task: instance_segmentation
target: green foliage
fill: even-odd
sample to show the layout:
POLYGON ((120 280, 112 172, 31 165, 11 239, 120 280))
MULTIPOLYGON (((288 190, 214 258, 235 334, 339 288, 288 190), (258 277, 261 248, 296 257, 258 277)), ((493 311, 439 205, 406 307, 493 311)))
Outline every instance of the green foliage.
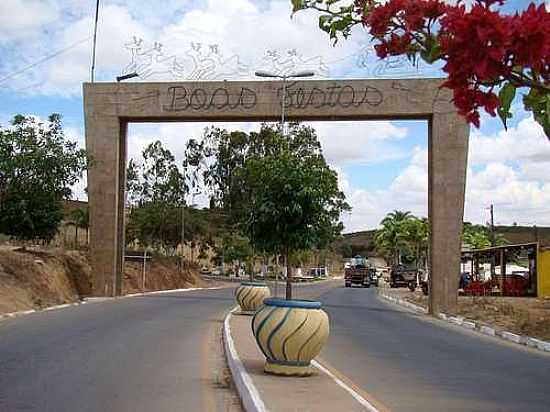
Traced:
POLYGON ((77 143, 67 140, 62 129, 61 116, 53 113, 46 123, 39 122, 33 117, 15 116, 10 127, 0 129, 0 232, 22 240, 42 239, 47 241, 52 239, 63 216, 61 200, 71 196, 71 186, 78 181, 86 168, 86 156, 85 151, 77 148, 77 143))
POLYGON ((128 202, 132 207, 128 216, 128 222, 126 228, 126 239, 128 243, 136 241, 143 245, 164 248, 175 249, 181 241, 182 225, 182 212, 184 208, 184 242, 193 244, 200 239, 209 239, 206 213, 185 205, 185 196, 189 190, 184 174, 177 165, 173 154, 157 140, 146 147, 142 153, 143 162, 139 163, 132 159, 128 162, 127 173, 127 186, 128 202))
MULTIPOLYGON (((126 239, 128 243, 132 242, 136 240, 142 245, 160 248, 166 248, 175 250, 177 246, 181 243, 182 225, 182 207, 161 201, 143 203, 131 209, 128 218, 128 222, 126 228, 126 239)), ((207 211, 204 211, 192 208, 185 208, 183 219, 185 220, 184 241, 187 243, 193 243, 200 238, 207 239, 207 211)))
POLYGON ((343 225, 339 221, 341 212, 350 208, 345 201, 344 194, 339 190, 336 173, 328 167, 318 144, 298 145, 303 150, 295 150, 292 144, 303 140, 305 132, 309 137, 305 141, 312 143, 318 140, 310 128, 295 128, 289 137, 287 143, 283 142, 274 153, 259 157, 253 157, 247 160, 239 176, 245 188, 249 188, 252 195, 244 206, 242 221, 245 232, 259 250, 272 253, 281 251, 287 255, 291 252, 313 248, 325 248, 341 231, 343 225))
POLYGON ((336 173, 329 168, 322 154, 320 144, 312 128, 290 123, 288 136, 283 137, 277 127, 264 123, 258 132, 247 133, 216 128, 206 128, 202 141, 192 140, 187 144, 185 165, 194 169, 192 185, 204 183, 212 193, 211 204, 224 212, 230 239, 223 235, 218 250, 218 255, 223 252, 225 261, 230 260, 229 256, 236 256, 241 261, 250 253, 258 252, 267 254, 299 252, 311 248, 324 249, 340 232, 343 226, 339 221, 341 211, 350 208, 345 202, 343 193, 338 190, 336 173), (248 249, 247 244, 253 247, 253 251, 248 249))
POLYGON ((337 251, 342 257, 347 258, 352 257, 353 253, 353 248, 351 244, 347 243, 343 243, 339 245, 337 251))
MULTIPOLYGON (((486 226, 480 225, 476 225, 466 222, 463 226, 463 232, 462 236, 463 242, 469 245, 475 249, 481 249, 491 247, 491 235, 490 228, 486 226)), ((505 245, 507 242, 503 236, 495 233, 494 245, 497 246, 505 245)))
POLYGON ((510 108, 513 100, 516 94, 516 88, 511 82, 507 82, 500 90, 499 95, 500 104, 496 111, 501 119, 506 130, 507 126, 507 120, 513 116, 510 112, 510 108))
POLYGON ((171 205, 183 205, 185 194, 189 191, 183 174, 175 163, 175 158, 169 150, 164 148, 161 142, 157 140, 146 147, 142 153, 143 161, 140 165, 131 158, 127 168, 127 184, 128 200, 134 204, 142 204, 151 202, 155 203, 159 202, 171 205))
POLYGON ((308 9, 313 9, 321 12, 319 19, 319 28, 328 34, 330 38, 336 44, 339 35, 347 38, 351 33, 352 27, 361 22, 359 11, 359 7, 366 12, 370 8, 369 2, 363 2, 364 4, 360 6, 356 3, 344 2, 337 0, 291 0, 293 10, 293 14, 301 10, 308 9))
MULTIPOLYGON (((417 219, 408 211, 404 212, 395 210, 387 215, 381 222, 382 227, 375 232, 374 240, 377 251, 392 261, 392 264, 398 264, 400 260, 400 256, 404 254, 409 254, 409 246, 412 241, 411 237, 421 236, 413 231, 419 228, 410 221, 417 219)), ((419 256, 414 257, 419 258, 419 256)))
POLYGON ((216 259, 220 261, 223 260, 227 262, 234 261, 242 262, 245 261, 253 256, 253 249, 249 242, 248 238, 233 232, 225 232, 223 235, 219 246, 215 248, 216 255, 216 259))
POLYGON ((74 210, 70 213, 68 217, 73 223, 75 225, 79 228, 84 229, 88 229, 89 227, 89 212, 88 208, 82 209, 79 208, 74 210))
POLYGON ((415 262, 418 268, 421 263, 426 263, 428 252, 429 226, 427 218, 419 218, 414 216, 409 212, 404 212, 396 210, 386 215, 382 222, 382 227, 375 233, 375 245, 377 250, 392 261, 393 265, 402 261, 415 262))
POLYGON ((523 102, 526 110, 530 110, 533 112, 535 120, 542 126, 546 136, 550 138, 550 93, 534 88, 532 88, 523 98, 523 102))
POLYGON ((0 233, 12 236, 19 240, 34 240, 38 239, 49 241, 54 237, 62 220, 63 216, 62 204, 58 197, 39 188, 28 187, 9 192, 0 205, 0 233))
POLYGON ((192 185, 197 185, 201 182, 208 187, 212 194, 211 205, 221 208, 227 213, 230 220, 236 221, 241 208, 250 195, 250 190, 243 185, 236 173, 243 168, 245 163, 248 159, 277 153, 284 144, 288 144, 290 149, 295 151, 299 155, 320 150, 320 144, 311 128, 290 123, 290 138, 286 140, 281 137, 277 127, 264 123, 258 132, 245 133, 240 131, 230 131, 213 127, 205 129, 202 139, 198 141, 193 139, 188 142, 184 164, 194 168, 192 185))

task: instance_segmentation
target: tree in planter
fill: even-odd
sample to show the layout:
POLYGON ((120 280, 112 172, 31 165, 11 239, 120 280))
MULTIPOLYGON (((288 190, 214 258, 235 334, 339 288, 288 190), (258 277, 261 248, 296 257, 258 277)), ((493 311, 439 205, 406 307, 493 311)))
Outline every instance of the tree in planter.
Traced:
POLYGON ((241 222, 246 219, 243 213, 253 194, 251 188, 242 181, 242 169, 248 160, 277 154, 285 147, 294 152, 297 156, 308 156, 315 153, 320 153, 320 144, 312 128, 294 123, 290 123, 288 136, 282 137, 277 126, 263 123, 259 131, 254 131, 247 133, 240 131, 230 131, 213 127, 205 129, 202 140, 191 139, 187 144, 184 165, 192 170, 192 184, 196 185, 200 182, 207 186, 211 194, 210 204, 212 208, 217 208, 223 212, 224 224, 229 231, 234 232, 238 236, 245 236, 241 222))
POLYGON ((286 258, 287 273, 286 300, 292 299, 291 275, 289 255, 294 252, 328 244, 341 232, 343 225, 339 220, 342 211, 350 209, 343 194, 338 188, 337 174, 328 167, 320 151, 311 151, 304 155, 284 146, 276 153, 260 157, 253 157, 246 161, 241 176, 245 185, 253 194, 245 206, 243 216, 243 226, 252 243, 258 250, 274 253, 281 249, 286 258))
POLYGON ((452 90, 454 103, 461 115, 470 123, 479 128, 481 107, 492 116, 499 115, 505 127, 508 119, 512 117, 510 110, 517 90, 527 91, 523 96, 523 105, 526 111, 530 111, 550 140, 550 29, 550 15, 543 1, 538 6, 531 2, 526 9, 513 15, 502 12, 498 7, 503 5, 504 0, 474 0, 469 8, 465 1, 460 0, 452 4, 444 0, 357 0, 353 2, 338 0, 291 0, 294 12, 305 9, 313 9, 320 12, 319 26, 336 41, 340 35, 347 39, 355 25, 361 25, 367 30, 375 43, 375 50, 379 58, 390 56, 406 56, 413 62, 419 58, 429 64, 439 62, 443 64, 442 69, 448 76, 443 86, 452 90))
POLYGON ((76 183, 86 169, 87 160, 85 151, 77 148, 77 143, 67 140, 63 132, 60 115, 52 114, 46 123, 39 122, 32 116, 27 117, 19 115, 14 117, 11 128, 0 128, 0 232, 20 240, 38 240, 50 241, 55 235, 63 216, 61 200, 71 198, 71 186, 76 183))

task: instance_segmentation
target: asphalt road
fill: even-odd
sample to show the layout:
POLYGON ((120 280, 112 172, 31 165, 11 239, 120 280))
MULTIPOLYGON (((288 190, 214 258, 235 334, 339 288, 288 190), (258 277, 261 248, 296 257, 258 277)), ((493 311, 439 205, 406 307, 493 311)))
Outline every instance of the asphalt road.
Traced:
MULTIPOLYGON (((230 385, 221 350, 220 330, 224 313, 234 305, 232 288, 130 298, 29 315, 0 322, 0 412, 37 411, 44 412, 85 411, 241 411, 236 396, 230 385)), ((299 285, 294 289, 296 298, 314 298, 319 295, 331 318, 331 336, 321 355, 322 359, 375 399, 393 411, 547 411, 550 404, 550 356, 508 344, 403 310, 378 299, 374 290, 342 288, 340 281, 309 285, 299 285)))
POLYGON ((358 387, 364 390, 392 411, 550 411, 550 356, 500 341, 404 310, 377 297, 374 289, 348 288, 339 287, 322 294, 321 300, 330 317, 331 332, 329 340, 320 356, 347 377, 358 387))
POLYGON ((240 407, 233 391, 228 388, 228 376, 224 367, 219 334, 224 313, 234 306, 233 289, 220 289, 129 298, 90 304, 59 310, 34 314, 0 322, 0 412, 35 411, 45 412, 168 411, 239 411, 240 407))

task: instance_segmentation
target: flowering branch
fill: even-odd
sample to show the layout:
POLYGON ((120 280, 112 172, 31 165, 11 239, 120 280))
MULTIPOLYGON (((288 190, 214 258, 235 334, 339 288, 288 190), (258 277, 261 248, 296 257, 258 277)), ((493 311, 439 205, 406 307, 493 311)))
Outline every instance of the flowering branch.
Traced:
POLYGON ((476 0, 468 10, 461 0, 452 5, 442 0, 355 0, 351 5, 339 6, 340 0, 292 0, 294 13, 305 8, 320 11, 319 24, 336 42, 340 34, 346 39, 355 25, 362 25, 372 37, 378 57, 405 55, 413 61, 419 57, 430 65, 440 60, 447 78, 442 86, 452 90, 454 103, 459 113, 470 123, 479 128, 480 122, 479 110, 483 109, 493 117, 498 114, 506 128, 508 119, 512 117, 510 107, 518 89, 524 90, 523 103, 525 110, 531 111, 550 140, 550 29, 550 14, 543 3, 538 7, 531 3, 526 10, 512 15, 500 13, 496 6, 503 6, 504 0, 476 0))

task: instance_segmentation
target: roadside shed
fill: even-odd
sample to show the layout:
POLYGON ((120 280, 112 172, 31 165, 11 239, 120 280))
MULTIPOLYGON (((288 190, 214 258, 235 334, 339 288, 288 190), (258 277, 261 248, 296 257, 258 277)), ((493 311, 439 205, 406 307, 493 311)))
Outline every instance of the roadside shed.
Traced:
POLYGON ((537 296, 543 298, 550 297, 550 247, 539 247, 537 255, 537 273, 538 277, 537 292, 537 296))
POLYGON ((470 275, 470 280, 464 289, 464 293, 476 295, 487 294, 507 296, 527 296, 550 297, 550 248, 541 248, 538 242, 507 245, 464 251, 461 258, 463 270, 470 275))

